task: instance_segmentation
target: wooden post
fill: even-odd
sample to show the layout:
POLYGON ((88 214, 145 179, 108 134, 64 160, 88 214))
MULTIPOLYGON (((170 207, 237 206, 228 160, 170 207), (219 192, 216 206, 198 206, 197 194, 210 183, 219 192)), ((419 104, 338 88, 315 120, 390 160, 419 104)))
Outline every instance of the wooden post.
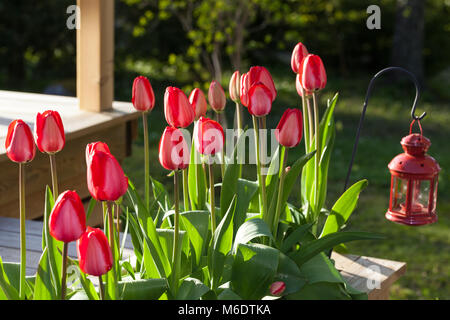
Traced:
POLYGON ((112 108, 112 104, 114 97, 114 1, 110 0, 77 0, 77 4, 80 9, 80 27, 77 31, 77 94, 80 109, 95 112, 100 112, 112 108))

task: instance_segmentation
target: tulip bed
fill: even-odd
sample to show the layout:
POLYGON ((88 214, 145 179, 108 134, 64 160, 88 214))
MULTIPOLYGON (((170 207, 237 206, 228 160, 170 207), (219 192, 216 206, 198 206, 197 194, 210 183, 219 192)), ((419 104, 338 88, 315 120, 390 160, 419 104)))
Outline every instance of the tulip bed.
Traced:
MULTIPOLYGON (((320 57, 310 54, 300 42, 292 53, 292 69, 297 75, 296 85, 304 109, 287 109, 274 132, 277 144, 269 163, 264 162, 268 146, 266 120, 278 92, 270 74, 265 67, 253 67, 241 77, 238 71, 233 74, 229 87, 230 98, 236 103, 237 128, 230 137, 229 130, 225 133, 219 121, 206 118, 207 100, 200 89, 195 89, 188 98, 179 88, 167 87, 164 99, 164 111, 168 126, 164 131, 159 144, 159 162, 175 180, 173 198, 161 183, 151 177, 148 146, 147 114, 154 108, 155 98, 150 82, 143 76, 134 80, 132 101, 135 108, 143 113, 145 149, 145 196, 141 198, 134 185, 127 177, 105 143, 95 141, 86 147, 87 183, 92 199, 86 213, 75 190, 58 193, 55 154, 64 147, 64 129, 58 115, 50 111, 38 116, 33 137, 27 125, 19 122, 11 123, 6 144, 8 156, 19 165, 22 178, 25 164, 33 160, 35 144, 50 156, 53 191, 47 186, 42 247, 43 253, 35 276, 25 277, 25 259, 18 265, 0 261, 0 297, 11 299, 219 299, 365 299, 367 295, 354 289, 346 283, 329 258, 332 250, 342 250, 348 241, 382 239, 380 234, 341 231, 357 205, 359 195, 368 183, 364 179, 347 188, 329 211, 324 207, 330 158, 335 138, 334 112, 338 98, 337 94, 329 102, 320 118, 317 95, 326 86, 326 73, 320 57), (257 181, 244 179, 242 174, 247 138, 253 143, 255 149, 257 181), (124 259, 119 234, 119 215, 125 221, 123 233, 132 237, 134 259, 124 259), (86 221, 98 201, 103 206, 104 230, 86 227, 86 221), (288 150, 299 146, 303 138, 305 154, 293 163, 288 163, 288 150), (69 265, 79 270, 79 280, 66 288, 66 269, 69 265), (253 119, 253 128, 242 128, 240 117, 245 106, 253 119), (67 257, 67 243, 77 241, 78 261, 67 257), (302 207, 296 207, 287 200, 292 192, 301 193, 302 207), (221 170, 221 177, 213 177, 216 164, 221 170), (295 190, 294 185, 299 177, 302 190, 295 190), (325 223, 320 231, 318 221, 325 215, 325 223), (194 122, 193 139, 188 128, 194 122), (97 277, 99 286, 94 286, 92 277, 97 277)), ((226 103, 226 96, 220 84, 213 80, 208 93, 209 106, 219 115, 226 103)), ((21 208, 26 199, 21 196, 21 208)))

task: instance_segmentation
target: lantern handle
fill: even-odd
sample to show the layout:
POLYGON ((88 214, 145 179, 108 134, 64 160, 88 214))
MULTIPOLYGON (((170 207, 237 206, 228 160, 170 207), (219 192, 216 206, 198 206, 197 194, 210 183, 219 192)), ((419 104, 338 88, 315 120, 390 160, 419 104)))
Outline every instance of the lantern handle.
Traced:
POLYGON ((369 84, 366 95, 359 123, 357 130, 354 144, 351 159, 347 173, 344 186, 344 192, 347 188, 348 184, 358 144, 361 131, 362 125, 364 119, 368 101, 371 96, 375 80, 385 73, 391 71, 401 71, 409 76, 414 83, 416 91, 415 97, 411 111, 411 118, 415 121, 420 121, 426 116, 426 112, 423 112, 420 116, 416 116, 415 113, 416 107, 420 94, 419 84, 416 77, 412 73, 405 69, 400 67, 389 67, 380 71, 374 75, 369 84))

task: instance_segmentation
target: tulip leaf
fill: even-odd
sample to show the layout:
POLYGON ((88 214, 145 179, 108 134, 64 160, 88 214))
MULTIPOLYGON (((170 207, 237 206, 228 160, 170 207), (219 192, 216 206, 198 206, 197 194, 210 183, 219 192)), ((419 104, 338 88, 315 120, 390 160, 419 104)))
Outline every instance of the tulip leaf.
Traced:
POLYGON ((156 300, 166 291, 168 287, 167 280, 163 278, 156 279, 142 279, 130 281, 120 281, 118 284, 121 300, 156 300))
POLYGON ((188 277, 188 278, 184 279, 178 290, 176 299, 179 300, 198 300, 209 291, 210 291, 210 288, 208 287, 199 280, 198 279, 188 277))
POLYGON ((188 238, 191 244, 193 249, 191 252, 192 258, 194 261, 196 266, 200 266, 201 257, 202 257, 204 248, 207 242, 208 237, 209 233, 210 216, 209 211, 192 211, 188 212, 181 213, 181 226, 183 230, 186 230, 188 238))
POLYGON ((233 246, 233 253, 235 254, 239 244, 245 244, 257 237, 266 237, 273 238, 272 234, 268 226, 262 219, 258 218, 253 219, 249 220, 242 224, 238 230, 236 234, 233 246))
POLYGON ((295 262, 286 255, 280 252, 279 261, 277 272, 275 276, 274 281, 280 281, 284 282, 286 286, 285 290, 282 294, 287 294, 291 293, 296 292, 302 288, 308 281, 307 277, 301 273, 300 269, 295 262))
POLYGON ((285 253, 292 249, 292 248, 295 244, 299 243, 312 227, 313 223, 310 223, 299 226, 293 232, 286 237, 282 243, 281 247, 281 251, 285 253))
POLYGON ((354 210, 357 204, 360 192, 367 186, 368 182, 367 180, 361 180, 353 185, 345 191, 342 195, 336 202, 332 208, 330 213, 327 218, 320 237, 339 231, 348 219, 354 210))
POLYGON ((57 295, 54 289, 51 279, 51 273, 48 256, 48 248, 45 248, 41 256, 37 271, 34 292, 34 300, 51 300, 56 299, 57 295))
POLYGON ((236 207, 236 194, 232 200, 226 213, 217 227, 214 234, 208 253, 208 265, 209 271, 212 281, 212 286, 213 290, 217 289, 220 283, 224 267, 224 263, 227 255, 230 251, 232 247, 233 235, 233 218, 236 207))
POLYGON ((195 143, 192 143, 191 151, 190 156, 190 162, 188 170, 188 187, 189 195, 191 206, 193 210, 202 210, 206 208, 205 204, 207 200, 207 193, 206 176, 201 161, 201 156, 198 152, 195 147, 195 143))
POLYGON ((321 252, 332 248, 337 245, 341 243, 358 240, 377 240, 384 239, 384 236, 379 234, 374 233, 362 232, 338 232, 336 233, 329 234, 319 239, 314 240, 307 243, 300 247, 300 249, 296 252, 289 254, 289 257, 296 262, 298 266, 302 267, 301 266, 310 259, 321 252))
POLYGON ((217 299, 220 300, 242 300, 242 298, 232 290, 228 288, 226 288, 218 295, 217 299))
POLYGON ((19 294, 16 288, 20 287, 18 285, 14 286, 13 287, 12 281, 10 281, 7 273, 5 269, 5 266, 2 261, 1 256, 0 259, 0 300, 19 300, 19 294))
POLYGON ((258 188, 258 184, 256 182, 243 179, 239 179, 237 185, 237 190, 236 192, 237 196, 237 200, 235 213, 233 219, 233 232, 235 235, 238 229, 245 221, 247 217, 247 211, 248 213, 250 203, 254 196, 257 195, 258 188))
POLYGON ((91 199, 90 199, 86 213, 86 221, 88 221, 94 209, 97 202, 95 198, 91 197, 91 199))
POLYGON ((257 300, 262 298, 268 293, 268 289, 274 278, 278 268, 279 260, 279 251, 274 248, 260 244, 240 244, 238 247, 233 264, 232 271, 231 284, 232 290, 245 300, 257 300))

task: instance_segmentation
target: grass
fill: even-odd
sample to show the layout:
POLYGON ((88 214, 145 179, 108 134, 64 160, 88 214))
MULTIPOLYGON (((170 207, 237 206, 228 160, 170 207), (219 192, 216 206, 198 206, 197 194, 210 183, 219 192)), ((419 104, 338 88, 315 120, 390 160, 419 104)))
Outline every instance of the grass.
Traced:
MULTIPOLYGON (((356 158, 351 177, 351 184, 363 178, 369 179, 369 186, 363 191, 357 208, 347 225, 347 230, 359 230, 380 232, 386 235, 388 239, 381 241, 364 241, 349 243, 348 247, 351 253, 407 262, 407 273, 393 285, 391 299, 450 299, 450 291, 448 281, 450 274, 450 220, 448 214, 450 207, 450 156, 448 145, 450 114, 450 105, 425 92, 417 107, 417 114, 427 111, 427 116, 422 122, 424 134, 433 142, 429 152, 439 162, 442 169, 440 176, 437 211, 440 220, 433 225, 418 227, 409 227, 396 224, 385 219, 384 215, 388 206, 390 178, 387 165, 394 156, 401 152, 400 139, 409 133, 410 110, 414 96, 413 84, 390 85, 382 81, 377 83, 368 107, 356 158)), ((330 208, 342 192, 345 178, 366 89, 370 79, 366 76, 359 76, 349 79, 338 79, 329 74, 329 82, 321 97, 322 114, 327 98, 331 98, 338 90, 340 95, 335 114, 337 134, 329 172, 329 186, 326 206, 330 208)), ((158 104, 149 119, 151 153, 150 158, 152 176, 166 185, 170 191, 173 179, 165 176, 169 173, 161 167, 158 160, 158 145, 160 136, 165 126, 162 101, 163 91, 156 90, 158 104)), ((295 91, 294 75, 275 71, 273 75, 278 91, 278 95, 268 120, 268 128, 275 128, 285 108, 300 107, 300 100, 295 91)), ((124 161, 124 169, 139 189, 143 191, 143 147, 142 126, 140 126, 140 133, 133 146, 133 155, 124 161)), ((289 164, 305 152, 302 145, 289 152, 289 164)), ((234 105, 228 101, 226 117, 230 125, 234 115, 234 105)), ((293 192, 293 202, 298 204, 300 192, 298 184, 293 192)), ((247 113, 246 124, 251 128, 251 120, 247 113)))

